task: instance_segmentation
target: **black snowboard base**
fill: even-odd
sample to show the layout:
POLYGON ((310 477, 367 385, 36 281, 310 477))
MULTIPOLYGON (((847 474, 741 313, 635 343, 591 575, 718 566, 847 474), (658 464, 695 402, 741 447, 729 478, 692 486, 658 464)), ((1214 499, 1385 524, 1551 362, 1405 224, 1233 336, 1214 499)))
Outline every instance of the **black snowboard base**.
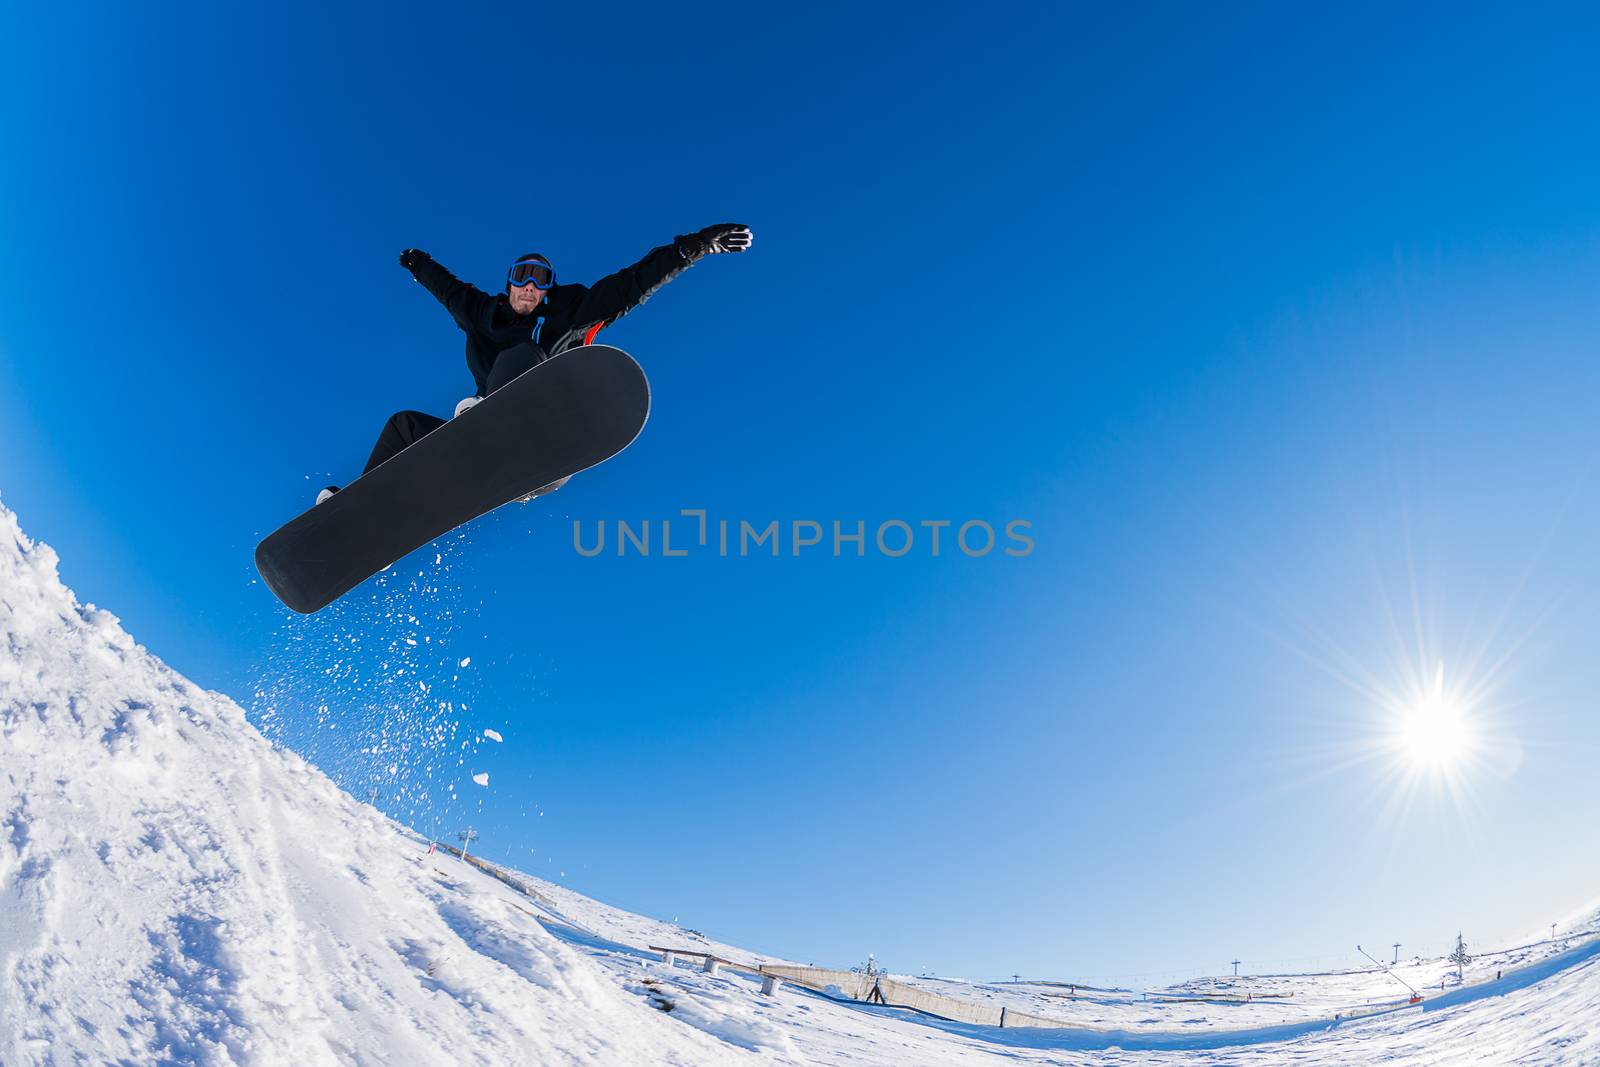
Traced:
POLYGON ((266 584, 290 609, 305 614, 313 613, 411 552, 472 519, 617 455, 637 437, 649 415, 649 387, 642 370, 627 353, 607 345, 589 345, 570 350, 535 366, 476 405, 268 536, 256 547, 255 562, 266 584))

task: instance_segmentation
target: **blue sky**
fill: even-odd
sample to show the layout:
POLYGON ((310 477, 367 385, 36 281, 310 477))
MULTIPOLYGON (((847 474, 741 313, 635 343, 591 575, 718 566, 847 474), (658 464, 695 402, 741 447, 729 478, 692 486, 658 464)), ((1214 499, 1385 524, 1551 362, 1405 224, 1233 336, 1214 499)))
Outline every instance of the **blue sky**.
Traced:
POLYGON ((62 555, 65 578, 183 672, 275 715, 279 734, 360 793, 391 758, 360 750, 434 720, 443 700, 462 740, 490 727, 506 736, 463 757, 408 753, 382 801, 400 816, 479 826, 486 852, 618 904, 797 958, 982 975, 1122 976, 1347 960, 1356 941, 1443 949, 1459 927, 1484 942, 1552 920, 1595 894, 1597 532, 1595 315, 1600 249, 1592 15, 1575 6, 1515 14, 1044 5, 1006 12, 915 6, 492 8, 389 6, 20 10, 0 13, 0 498, 62 555), (726 219, 754 227, 754 251, 701 263, 607 333, 650 374, 655 408, 634 448, 551 498, 496 514, 314 620, 292 620, 254 578, 251 548, 327 482, 349 480, 393 409, 447 411, 469 388, 458 330, 394 262, 411 245, 487 287, 521 251, 544 250, 565 280, 592 280, 685 231, 726 219), (579 558, 571 522, 660 520, 695 507, 738 521, 1029 520, 1036 547, 1028 557, 579 558), (1406 784, 1377 743, 1394 726, 1378 695, 1443 666, 1449 688, 1471 688, 1482 750, 1449 778, 1406 784))

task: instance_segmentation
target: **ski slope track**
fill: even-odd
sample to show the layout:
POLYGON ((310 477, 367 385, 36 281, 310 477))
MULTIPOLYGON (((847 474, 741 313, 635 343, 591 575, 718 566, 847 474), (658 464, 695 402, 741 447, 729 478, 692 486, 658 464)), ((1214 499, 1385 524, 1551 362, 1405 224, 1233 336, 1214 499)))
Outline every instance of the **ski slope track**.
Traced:
MULTIPOLYGON (((849 1003, 791 986, 765 997, 750 974, 665 964, 648 945, 701 949, 741 963, 782 962, 596 902, 569 889, 510 871, 501 880, 441 852, 340 789, 306 761, 264 740, 231 699, 196 688, 134 642, 111 614, 79 601, 58 579, 55 553, 23 536, 14 515, 0 505, 0 1028, 0 1067, 66 1064, 919 1064, 1600 1064, 1600 946, 1595 915, 1584 915, 1569 935, 1469 968, 1466 983, 1419 1006, 1331 1022, 1332 1009, 1393 995, 1393 980, 1378 972, 1204 980, 1155 996, 1118 990, 1065 999, 1058 988, 904 978, 936 992, 1059 1017, 1075 1029, 992 1028, 948 1022, 906 1010, 849 1003), (1228 990, 1261 997, 1248 1004, 1219 1002, 1228 990)), ((1443 961, 1415 961, 1413 978, 1438 982, 1443 961)))

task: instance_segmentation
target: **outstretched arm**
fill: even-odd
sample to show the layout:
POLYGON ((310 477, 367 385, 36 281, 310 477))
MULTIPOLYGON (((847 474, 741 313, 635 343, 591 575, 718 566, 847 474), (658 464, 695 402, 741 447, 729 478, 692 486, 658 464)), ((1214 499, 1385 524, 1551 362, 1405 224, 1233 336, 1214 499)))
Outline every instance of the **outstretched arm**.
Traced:
POLYGON ((746 250, 753 240, 749 228, 738 224, 722 224, 688 235, 680 236, 671 244, 653 249, 639 262, 605 277, 589 287, 581 296, 573 317, 575 322, 608 324, 645 302, 652 294, 704 255, 746 250))
POLYGON ((485 322, 492 313, 495 299, 469 283, 461 281, 445 268, 437 263, 426 253, 416 249, 408 249, 400 254, 400 264, 411 272, 415 280, 424 286, 450 313, 461 328, 468 329, 485 322))

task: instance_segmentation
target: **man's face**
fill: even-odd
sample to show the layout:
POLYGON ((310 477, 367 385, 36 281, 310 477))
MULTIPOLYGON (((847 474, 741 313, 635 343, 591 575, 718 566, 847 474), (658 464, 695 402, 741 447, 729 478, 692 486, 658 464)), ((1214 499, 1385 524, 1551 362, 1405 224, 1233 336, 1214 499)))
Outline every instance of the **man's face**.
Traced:
POLYGON ((517 286, 513 285, 508 288, 509 301, 516 314, 525 315, 534 311, 542 301, 546 291, 538 288, 530 281, 527 285, 517 286))

